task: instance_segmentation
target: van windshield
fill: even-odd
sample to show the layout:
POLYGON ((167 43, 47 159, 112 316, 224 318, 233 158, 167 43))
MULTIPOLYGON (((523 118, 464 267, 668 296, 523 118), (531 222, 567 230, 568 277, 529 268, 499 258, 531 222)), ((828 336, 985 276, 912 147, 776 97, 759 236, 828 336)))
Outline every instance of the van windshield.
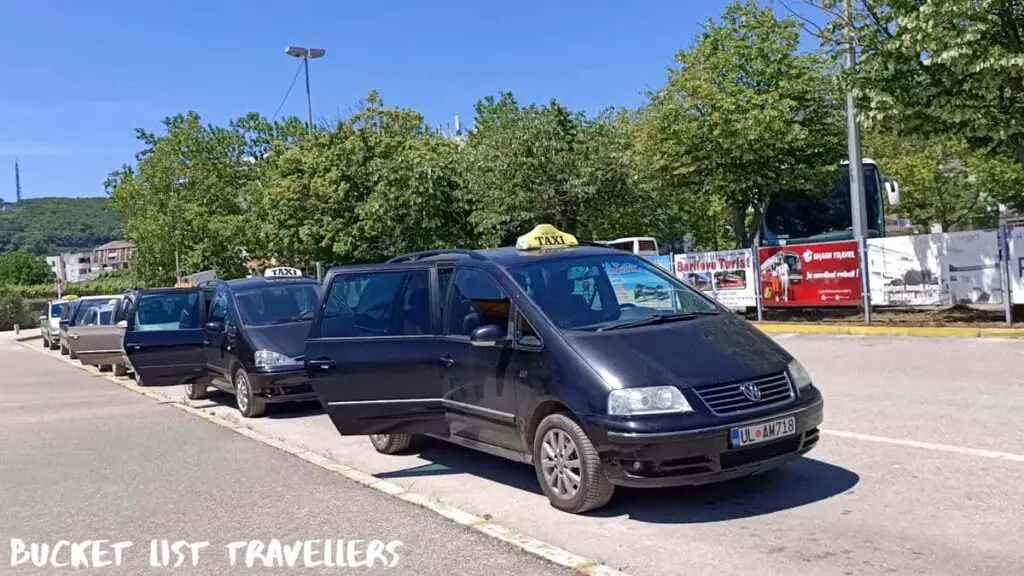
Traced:
POLYGON ((640 322, 657 317, 693 314, 712 314, 720 311, 713 302, 646 260, 630 254, 608 254, 602 255, 553 259, 512 266, 508 270, 516 282, 547 316, 560 328, 570 330, 600 330, 614 324, 640 322))
POLYGON ((62 312, 67 305, 67 303, 56 303, 51 305, 50 310, 50 318, 58 318, 61 316, 62 312))
POLYGON ((312 320, 320 293, 319 285, 312 283, 290 283, 278 285, 269 284, 256 288, 240 291, 235 294, 242 323, 247 326, 262 326, 312 320))

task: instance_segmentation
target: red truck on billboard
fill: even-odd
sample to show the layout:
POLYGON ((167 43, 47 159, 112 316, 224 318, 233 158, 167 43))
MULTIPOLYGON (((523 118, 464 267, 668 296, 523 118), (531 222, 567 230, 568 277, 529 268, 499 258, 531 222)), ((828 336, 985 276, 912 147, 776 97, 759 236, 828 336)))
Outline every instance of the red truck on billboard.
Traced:
POLYGON ((764 307, 797 307, 856 306, 860 301, 862 294, 856 244, 853 240, 790 246, 764 247, 759 248, 760 282, 764 307))

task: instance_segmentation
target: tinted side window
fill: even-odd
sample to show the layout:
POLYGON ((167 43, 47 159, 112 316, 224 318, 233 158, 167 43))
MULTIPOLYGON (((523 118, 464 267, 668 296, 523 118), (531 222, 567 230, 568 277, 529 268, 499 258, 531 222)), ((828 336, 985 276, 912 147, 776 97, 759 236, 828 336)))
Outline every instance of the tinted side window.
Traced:
POLYGON ((157 293, 143 295, 140 299, 134 315, 134 329, 141 331, 161 331, 199 328, 201 296, 198 291, 178 292, 157 293))
POLYGON ((227 318, 228 314, 228 300, 227 293, 222 291, 216 294, 211 305, 211 310, 209 314, 210 321, 224 322, 227 318))
POLYGON ((446 307, 446 323, 449 334, 468 336, 478 327, 489 324, 499 324, 507 326, 511 309, 511 301, 493 278, 484 272, 470 269, 459 269, 455 275, 454 286, 446 307))
POLYGON ((338 276, 333 280, 326 298, 324 311, 320 327, 320 337, 356 337, 398 335, 418 335, 430 333, 430 307, 429 274, 425 269, 405 272, 376 272, 338 276))

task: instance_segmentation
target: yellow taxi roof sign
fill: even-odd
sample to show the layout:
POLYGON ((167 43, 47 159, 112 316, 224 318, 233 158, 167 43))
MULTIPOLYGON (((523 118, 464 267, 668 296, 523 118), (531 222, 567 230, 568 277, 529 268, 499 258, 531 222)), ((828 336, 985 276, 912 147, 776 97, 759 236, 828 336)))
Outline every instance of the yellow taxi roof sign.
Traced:
POLYGON ((552 248, 574 246, 578 246, 578 241, 573 235, 562 232, 553 226, 548 224, 542 224, 537 226, 531 231, 517 239, 516 248, 519 250, 532 250, 546 248, 552 248))

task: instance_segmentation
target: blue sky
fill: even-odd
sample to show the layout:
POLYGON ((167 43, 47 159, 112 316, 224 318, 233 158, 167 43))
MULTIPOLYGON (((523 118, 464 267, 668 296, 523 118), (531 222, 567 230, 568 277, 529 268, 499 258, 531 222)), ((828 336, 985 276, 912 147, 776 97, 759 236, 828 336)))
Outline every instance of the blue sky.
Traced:
MULTIPOLYGON (((310 64, 314 114, 333 120, 348 113, 369 90, 377 88, 387 104, 418 109, 432 124, 449 123, 457 113, 468 125, 476 99, 510 89, 522 103, 555 98, 572 108, 594 113, 607 106, 634 106, 642 102, 642 90, 660 85, 676 51, 690 45, 702 22, 720 12, 727 0, 546 1, 494 2, 385 0, 366 2, 315 0, 299 2, 173 0, 167 2, 52 0, 0 3, 0 198, 14 200, 14 155, 20 156, 23 197, 103 195, 102 180, 138 151, 133 128, 157 129, 162 117, 193 108, 209 122, 222 123, 252 110, 271 116, 282 100, 300 62, 283 54, 286 44, 326 48, 327 56, 310 64)), ((305 116, 305 94, 301 76, 280 113, 305 116)))

